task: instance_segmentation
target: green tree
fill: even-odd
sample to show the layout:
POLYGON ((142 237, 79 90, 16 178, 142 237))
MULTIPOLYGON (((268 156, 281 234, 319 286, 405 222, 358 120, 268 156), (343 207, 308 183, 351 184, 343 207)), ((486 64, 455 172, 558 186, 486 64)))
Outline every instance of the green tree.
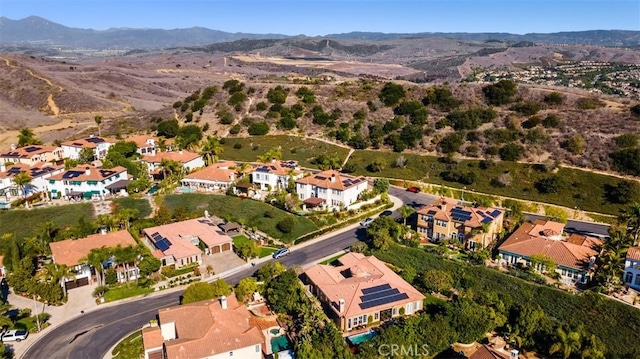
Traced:
POLYGON ((394 106, 399 103, 399 101, 405 97, 405 91, 402 85, 390 82, 386 82, 379 94, 379 98, 385 106, 394 106))
POLYGON ((217 138, 213 136, 208 136, 203 143, 200 153, 203 157, 207 166, 218 161, 218 156, 222 153, 224 149, 217 138))
POLYGON ((376 178, 373 185, 374 189, 379 193, 387 193, 389 189, 390 185, 389 180, 385 178, 376 178))
POLYGON ((488 85, 482 88, 485 98, 486 102, 491 105, 495 105, 499 106, 502 105, 507 104, 513 101, 513 97, 517 94, 517 87, 515 83, 511 80, 500 80, 499 82, 494 84, 488 85))
POLYGON ((625 134, 619 135, 613 138, 614 143, 617 148, 632 148, 637 146, 639 137, 637 134, 633 133, 627 133, 625 134))
POLYGON ((252 241, 246 242, 245 242, 236 247, 237 252, 240 257, 246 260, 257 257, 260 255, 260 248, 257 244, 256 242, 251 240, 252 241))
POLYGON ((276 226, 279 231, 283 233, 291 233, 295 229, 296 223, 295 219, 292 216, 288 215, 287 216, 278 222, 276 226))
POLYGON ((616 203, 625 204, 631 202, 640 197, 640 185, 635 181, 625 180, 621 180, 615 185, 605 185, 605 194, 608 201, 612 203, 616 203))
POLYGON ((534 254, 529 256, 531 262, 531 266, 533 269, 542 273, 551 273, 555 272, 556 267, 556 263, 552 258, 547 255, 541 254, 534 254))
POLYGON ((258 287, 257 283, 256 278, 250 277, 245 278, 241 279, 235 289, 236 298, 240 301, 243 302, 249 299, 253 293, 257 291, 258 287))
POLYGON ((286 271, 286 267, 282 263, 278 262, 269 262, 262 267, 256 272, 257 278, 260 281, 269 281, 277 276, 278 276, 286 271))
POLYGON ((524 147, 518 144, 514 143, 509 143, 500 148, 499 153, 501 160, 506 161, 516 161, 521 158, 525 151, 524 147))
POLYGON ((440 293, 451 290, 453 286, 453 279, 449 273, 442 270, 438 270, 432 269, 425 272, 422 277, 423 285, 427 290, 433 292, 440 293))
POLYGON ((279 104, 281 105, 285 103, 288 95, 288 90, 279 85, 274 88, 270 89, 269 90, 267 94, 267 98, 271 103, 275 104, 279 104))
POLYGON ((143 257, 143 258, 138 265, 138 267, 140 274, 146 277, 153 273, 158 271, 161 266, 161 261, 155 257, 150 255, 148 255, 143 257))
POLYGON ((245 84, 235 79, 233 79, 226 81, 223 85, 223 89, 228 91, 228 93, 232 95, 233 94, 238 92, 243 91, 245 84))
POLYGON ((190 285, 186 289, 183 294, 181 304, 187 304, 215 298, 214 288, 210 284, 203 282, 198 282, 190 285))
POLYGON ((632 235, 633 239, 633 245, 637 245, 639 241, 640 235, 640 202, 635 202, 624 209, 619 217, 619 221, 627 226, 628 232, 632 235))
POLYGON ((180 174, 182 171, 182 163, 179 162, 175 160, 171 160, 164 158, 160 162, 159 166, 161 169, 163 174, 163 178, 166 178, 168 173, 170 177, 171 176, 176 174, 180 174))
POLYGON ((581 135, 577 134, 572 136, 565 142, 563 147, 568 151, 573 154, 576 155, 582 154, 584 152, 585 142, 584 138, 581 135))
POLYGON ((35 137, 34 132, 29 128, 24 128, 20 130, 18 137, 18 147, 22 147, 30 145, 41 145, 42 141, 35 137))
POLYGON ((444 137, 438 144, 439 147, 442 153, 449 154, 457 152, 461 146, 464 142, 462 135, 458 133, 451 133, 444 137))
POLYGON ((27 196, 26 190, 27 186, 31 183, 32 179, 31 175, 25 171, 21 171, 13 177, 13 182, 20 188, 24 198, 28 197, 27 196))
POLYGON ((178 121, 175 119, 170 120, 165 120, 158 123, 157 128, 157 132, 158 136, 162 136, 166 138, 173 138, 177 136, 180 128, 178 121))
POLYGON ((257 157, 257 161, 263 163, 267 163, 273 160, 281 160, 282 158, 282 149, 278 147, 275 147, 270 149, 262 155, 261 155, 257 157))
POLYGON ((103 263, 108 260, 111 256, 111 249, 104 247, 99 248, 95 248, 90 251, 88 255, 81 260, 82 263, 85 263, 91 266, 96 270, 96 274, 99 286, 104 284, 104 267, 103 263))
POLYGON ((99 135, 101 138, 101 125, 103 121, 103 120, 102 116, 98 115, 97 114, 94 118, 94 120, 98 127, 99 135))
POLYGON ((557 328, 554 339, 554 343, 550 346, 549 351, 549 355, 559 354, 564 359, 570 358, 572 354, 579 354, 581 346, 581 335, 579 331, 566 331, 562 328, 557 328))
POLYGON ((270 127, 268 126, 270 125, 263 121, 261 122, 254 122, 250 124, 247 131, 248 131, 249 135, 255 136, 259 136, 266 135, 269 131, 270 127))
POLYGON ((636 176, 640 176, 640 148, 628 148, 619 150, 610 153, 610 157, 612 158, 614 168, 618 171, 624 173, 636 176))
POLYGON ((195 144, 202 140, 203 135, 202 128, 197 125, 186 125, 179 128, 176 138, 176 143, 178 144, 179 148, 186 149, 190 147, 190 145, 195 144))
POLYGON ((223 279, 221 278, 209 284, 211 286, 213 291, 214 297, 219 297, 225 295, 225 296, 231 294, 232 290, 232 287, 223 279))
POLYGON ((633 106, 630 108, 630 112, 632 115, 633 116, 637 118, 640 118, 640 104, 636 104, 638 105, 633 106))
POLYGON ((544 96, 544 103, 551 106, 556 106, 561 105, 564 101, 564 96, 557 92, 552 92, 544 96))
POLYGON ((82 164, 91 163, 95 158, 95 154, 93 149, 91 148, 82 148, 79 154, 78 160, 78 164, 82 164))
POLYGON ((402 206, 398 208, 398 212, 399 212, 403 219, 403 220, 405 227, 407 223, 407 219, 415 212, 414 208, 409 206, 405 204, 405 205, 402 206))
POLYGON ((378 157, 369 165, 367 169, 371 172, 380 172, 386 169, 387 165, 387 163, 385 159, 380 157, 378 157))

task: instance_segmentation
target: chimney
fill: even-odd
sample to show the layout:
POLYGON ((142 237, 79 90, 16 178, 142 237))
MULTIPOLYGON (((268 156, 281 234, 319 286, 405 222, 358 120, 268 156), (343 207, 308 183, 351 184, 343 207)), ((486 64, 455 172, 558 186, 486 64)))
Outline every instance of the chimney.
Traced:
POLYGON ((90 167, 86 167, 85 170, 85 175, 90 175, 91 171, 90 167))
POLYGON ((512 351, 511 349, 510 355, 510 359, 518 359, 518 357, 519 351, 515 349, 513 349, 512 351))
POLYGON ((182 155, 183 154, 183 150, 179 150, 179 154, 182 155))
POLYGON ((335 182, 336 178, 336 177, 335 173, 331 175, 330 182, 333 182, 331 183, 335 182))
POLYGON ((106 235, 107 233, 107 229, 103 227, 102 229, 101 227, 101 235, 106 235))
POLYGON ((277 160, 274 158, 272 158, 271 161, 271 163, 276 163, 277 160))
POLYGON ((15 144, 11 144, 10 149, 12 150, 16 150, 16 148, 17 148, 15 144))
POLYGON ((442 200, 440 207, 440 208, 442 211, 446 211, 447 209, 447 204, 446 200, 442 200))
POLYGON ((341 298, 338 303, 339 303, 339 313, 342 314, 344 313, 345 309, 345 300, 341 298))
POLYGON ((226 296, 222 296, 220 299, 221 308, 224 310, 228 309, 227 308, 227 300, 226 296))
POLYGON ((1 163, 0 166, 0 172, 4 173, 5 171, 6 173, 6 167, 5 163, 1 163))
POLYGON ((91 138, 94 138, 94 135, 92 134, 91 133, 89 137, 91 138))

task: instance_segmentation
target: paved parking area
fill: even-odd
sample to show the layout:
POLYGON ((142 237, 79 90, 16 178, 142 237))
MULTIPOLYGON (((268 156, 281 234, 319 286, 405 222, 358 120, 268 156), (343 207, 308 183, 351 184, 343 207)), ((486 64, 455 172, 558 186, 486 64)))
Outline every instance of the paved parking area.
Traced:
POLYGON ((211 265, 215 273, 221 273, 229 270, 243 265, 248 263, 236 255, 233 251, 225 251, 227 252, 218 253, 210 255, 203 255, 203 263, 201 267, 202 273, 206 273, 205 269, 207 265, 211 265))

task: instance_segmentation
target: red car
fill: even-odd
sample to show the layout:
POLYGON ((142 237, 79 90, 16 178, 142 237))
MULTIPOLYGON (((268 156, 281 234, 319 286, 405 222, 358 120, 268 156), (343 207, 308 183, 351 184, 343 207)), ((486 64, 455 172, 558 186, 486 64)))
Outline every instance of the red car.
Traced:
POLYGON ((422 191, 421 190, 419 187, 411 187, 407 188, 407 191, 414 193, 418 193, 422 191))

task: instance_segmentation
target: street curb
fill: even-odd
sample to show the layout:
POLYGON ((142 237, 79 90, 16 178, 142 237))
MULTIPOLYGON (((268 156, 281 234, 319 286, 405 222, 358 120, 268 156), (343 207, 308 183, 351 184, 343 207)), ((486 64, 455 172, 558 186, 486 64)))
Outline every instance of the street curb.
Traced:
POLYGON ((118 342, 111 347, 109 349, 105 355, 104 354, 103 359, 110 359, 114 358, 111 354, 117 345, 118 345, 125 339, 129 336, 134 333, 142 330, 143 328, 139 329, 138 329, 126 334, 127 335, 123 336, 123 339, 118 342))

